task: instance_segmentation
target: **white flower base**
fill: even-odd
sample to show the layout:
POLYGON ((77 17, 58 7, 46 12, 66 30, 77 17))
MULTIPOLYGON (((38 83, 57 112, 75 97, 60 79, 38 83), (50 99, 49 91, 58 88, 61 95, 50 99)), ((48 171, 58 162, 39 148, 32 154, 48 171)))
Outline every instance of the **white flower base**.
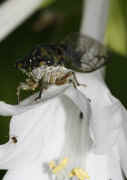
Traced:
MULTIPOLYGON (((127 112, 119 101, 111 95, 111 94, 104 83, 100 71, 98 71, 89 75, 80 73, 77 73, 77 75, 79 82, 87 84, 87 88, 79 87, 80 91, 68 86, 62 87, 50 88, 44 95, 42 99, 46 101, 34 102, 35 95, 22 102, 20 105, 9 105, 2 102, 0 104, 1 115, 13 115, 10 123, 10 139, 8 143, 0 146, 0 169, 8 169, 8 171, 3 179, 6 180, 17 180, 36 179, 38 180, 43 178, 51 180, 52 172, 49 177, 49 172, 48 163, 52 160, 59 160, 68 157, 69 161, 66 169, 66 175, 74 168, 82 168, 87 171, 91 180, 123 180, 121 169, 126 173, 127 162, 126 159, 126 154, 127 142, 125 134, 127 112), (16 136, 18 143, 13 143, 12 138, 11 137, 16 136), (81 120, 79 116, 81 110, 85 116, 81 120), (88 97, 91 101, 89 103, 88 97)), ((54 180, 55 176, 52 177, 54 180)))

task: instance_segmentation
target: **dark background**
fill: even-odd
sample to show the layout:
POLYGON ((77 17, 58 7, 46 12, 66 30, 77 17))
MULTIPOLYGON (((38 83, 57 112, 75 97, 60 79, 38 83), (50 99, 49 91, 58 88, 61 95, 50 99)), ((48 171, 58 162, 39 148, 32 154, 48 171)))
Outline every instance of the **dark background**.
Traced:
MULTIPOLYGON (((16 88, 18 84, 23 78, 22 74, 16 70, 15 65, 16 60, 23 56, 31 50, 31 48, 37 44, 44 42, 50 42, 58 39, 59 40, 63 39, 68 33, 78 31, 80 26, 82 2, 81 0, 58 0, 45 8, 42 8, 35 13, 28 19, 19 27, 5 39, 0 43, 0 100, 4 101, 11 104, 16 104, 17 99, 16 94, 16 88), (47 10, 53 14, 57 14, 55 19, 54 17, 50 24, 44 27, 44 22, 42 26, 40 22, 47 10)), ((116 52, 114 51, 111 56, 112 62, 107 65, 106 81, 113 94, 122 101, 122 102, 127 108, 127 60, 126 56, 120 55, 120 52, 117 50, 116 52)), ((8 141, 8 137, 9 123, 10 118, 0 117, 0 145, 8 141)), ((120 19, 126 23, 124 27, 126 32, 127 23, 126 19, 127 15, 127 4, 126 0, 118 0, 119 6, 119 11, 122 12, 120 19)), ((0 180, 3 176, 6 171, 0 171, 0 180)), ((126 47, 124 47, 124 55, 126 54, 126 47)), ((1 0, 0 3, 1 3, 5 0, 1 0)), ((117 1, 113 1, 116 3, 117 1)), ((115 14, 112 15, 115 16, 115 14)), ((127 38, 127 36, 124 37, 127 38)))

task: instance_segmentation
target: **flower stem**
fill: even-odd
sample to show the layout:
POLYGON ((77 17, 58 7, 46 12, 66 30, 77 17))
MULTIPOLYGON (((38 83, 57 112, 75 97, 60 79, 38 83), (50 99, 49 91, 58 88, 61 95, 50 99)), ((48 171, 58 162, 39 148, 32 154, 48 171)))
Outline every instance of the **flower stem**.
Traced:
POLYGON ((81 33, 83 33, 87 34, 92 37, 98 40, 103 43, 104 39, 105 29, 106 29, 108 13, 109 5, 109 0, 86 0, 84 4, 84 9, 83 13, 81 29, 81 33))

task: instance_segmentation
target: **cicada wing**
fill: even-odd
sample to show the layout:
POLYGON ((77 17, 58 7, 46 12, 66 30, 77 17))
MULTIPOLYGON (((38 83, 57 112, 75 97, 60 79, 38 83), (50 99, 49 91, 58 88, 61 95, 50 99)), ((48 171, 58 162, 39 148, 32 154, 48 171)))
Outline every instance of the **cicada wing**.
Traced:
POLYGON ((72 62, 68 63, 72 65, 71 66, 70 68, 75 69, 79 71, 86 72, 91 72, 96 70, 100 68, 105 64, 108 62, 108 52, 106 47, 98 41, 86 35, 85 35, 78 33, 72 33, 71 35, 67 37, 63 43, 65 43, 68 48, 68 56, 71 58, 67 60, 72 62))

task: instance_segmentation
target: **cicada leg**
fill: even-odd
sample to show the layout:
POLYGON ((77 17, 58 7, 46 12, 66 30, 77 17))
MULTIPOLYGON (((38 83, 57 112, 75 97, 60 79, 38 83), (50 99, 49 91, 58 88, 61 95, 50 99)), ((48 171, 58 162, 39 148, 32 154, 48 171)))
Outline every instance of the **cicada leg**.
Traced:
POLYGON ((18 105, 20 102, 20 96, 21 90, 26 90, 24 91, 30 90, 34 91, 37 85, 35 86, 32 85, 31 87, 27 80, 26 79, 26 83, 22 82, 21 82, 17 88, 17 90, 16 94, 18 98, 18 105))
POLYGON ((18 103, 17 101, 18 105, 20 102, 20 96, 21 90, 25 90, 29 89, 29 86, 25 83, 22 82, 22 84, 21 82, 17 88, 17 92, 16 93, 18 100, 17 99, 18 103))
MULTIPOLYGON (((82 86, 86 88, 88 86, 85 84, 81 84, 79 83, 75 74, 75 72, 72 72, 72 77, 74 78, 70 79, 71 81, 71 82, 76 89, 77 87, 78 86, 82 86)), ((91 101, 91 99, 87 98, 90 103, 91 101)))
POLYGON ((44 90, 47 89, 48 89, 48 84, 43 82, 43 79, 41 79, 39 83, 39 85, 40 89, 39 94, 35 99, 35 101, 40 100, 42 96, 42 93, 44 93, 44 90))
POLYGON ((62 85, 68 83, 72 83, 75 88, 77 88, 77 86, 82 86, 86 87, 86 85, 84 84, 80 84, 77 79, 75 74, 76 73, 71 71, 66 74, 66 75, 59 79, 56 79, 55 84, 58 85, 62 85))
POLYGON ((79 83, 75 74, 75 72, 71 72, 72 74, 72 79, 70 79, 70 80, 75 88, 77 88, 77 86, 82 86, 87 87, 87 85, 85 84, 81 84, 79 83))
POLYGON ((20 95, 21 87, 20 84, 17 88, 16 94, 17 96, 17 102, 19 105, 20 101, 20 95))
POLYGON ((40 98, 41 100, 43 89, 43 88, 41 86, 39 93, 39 95, 33 100, 38 101, 40 98))

